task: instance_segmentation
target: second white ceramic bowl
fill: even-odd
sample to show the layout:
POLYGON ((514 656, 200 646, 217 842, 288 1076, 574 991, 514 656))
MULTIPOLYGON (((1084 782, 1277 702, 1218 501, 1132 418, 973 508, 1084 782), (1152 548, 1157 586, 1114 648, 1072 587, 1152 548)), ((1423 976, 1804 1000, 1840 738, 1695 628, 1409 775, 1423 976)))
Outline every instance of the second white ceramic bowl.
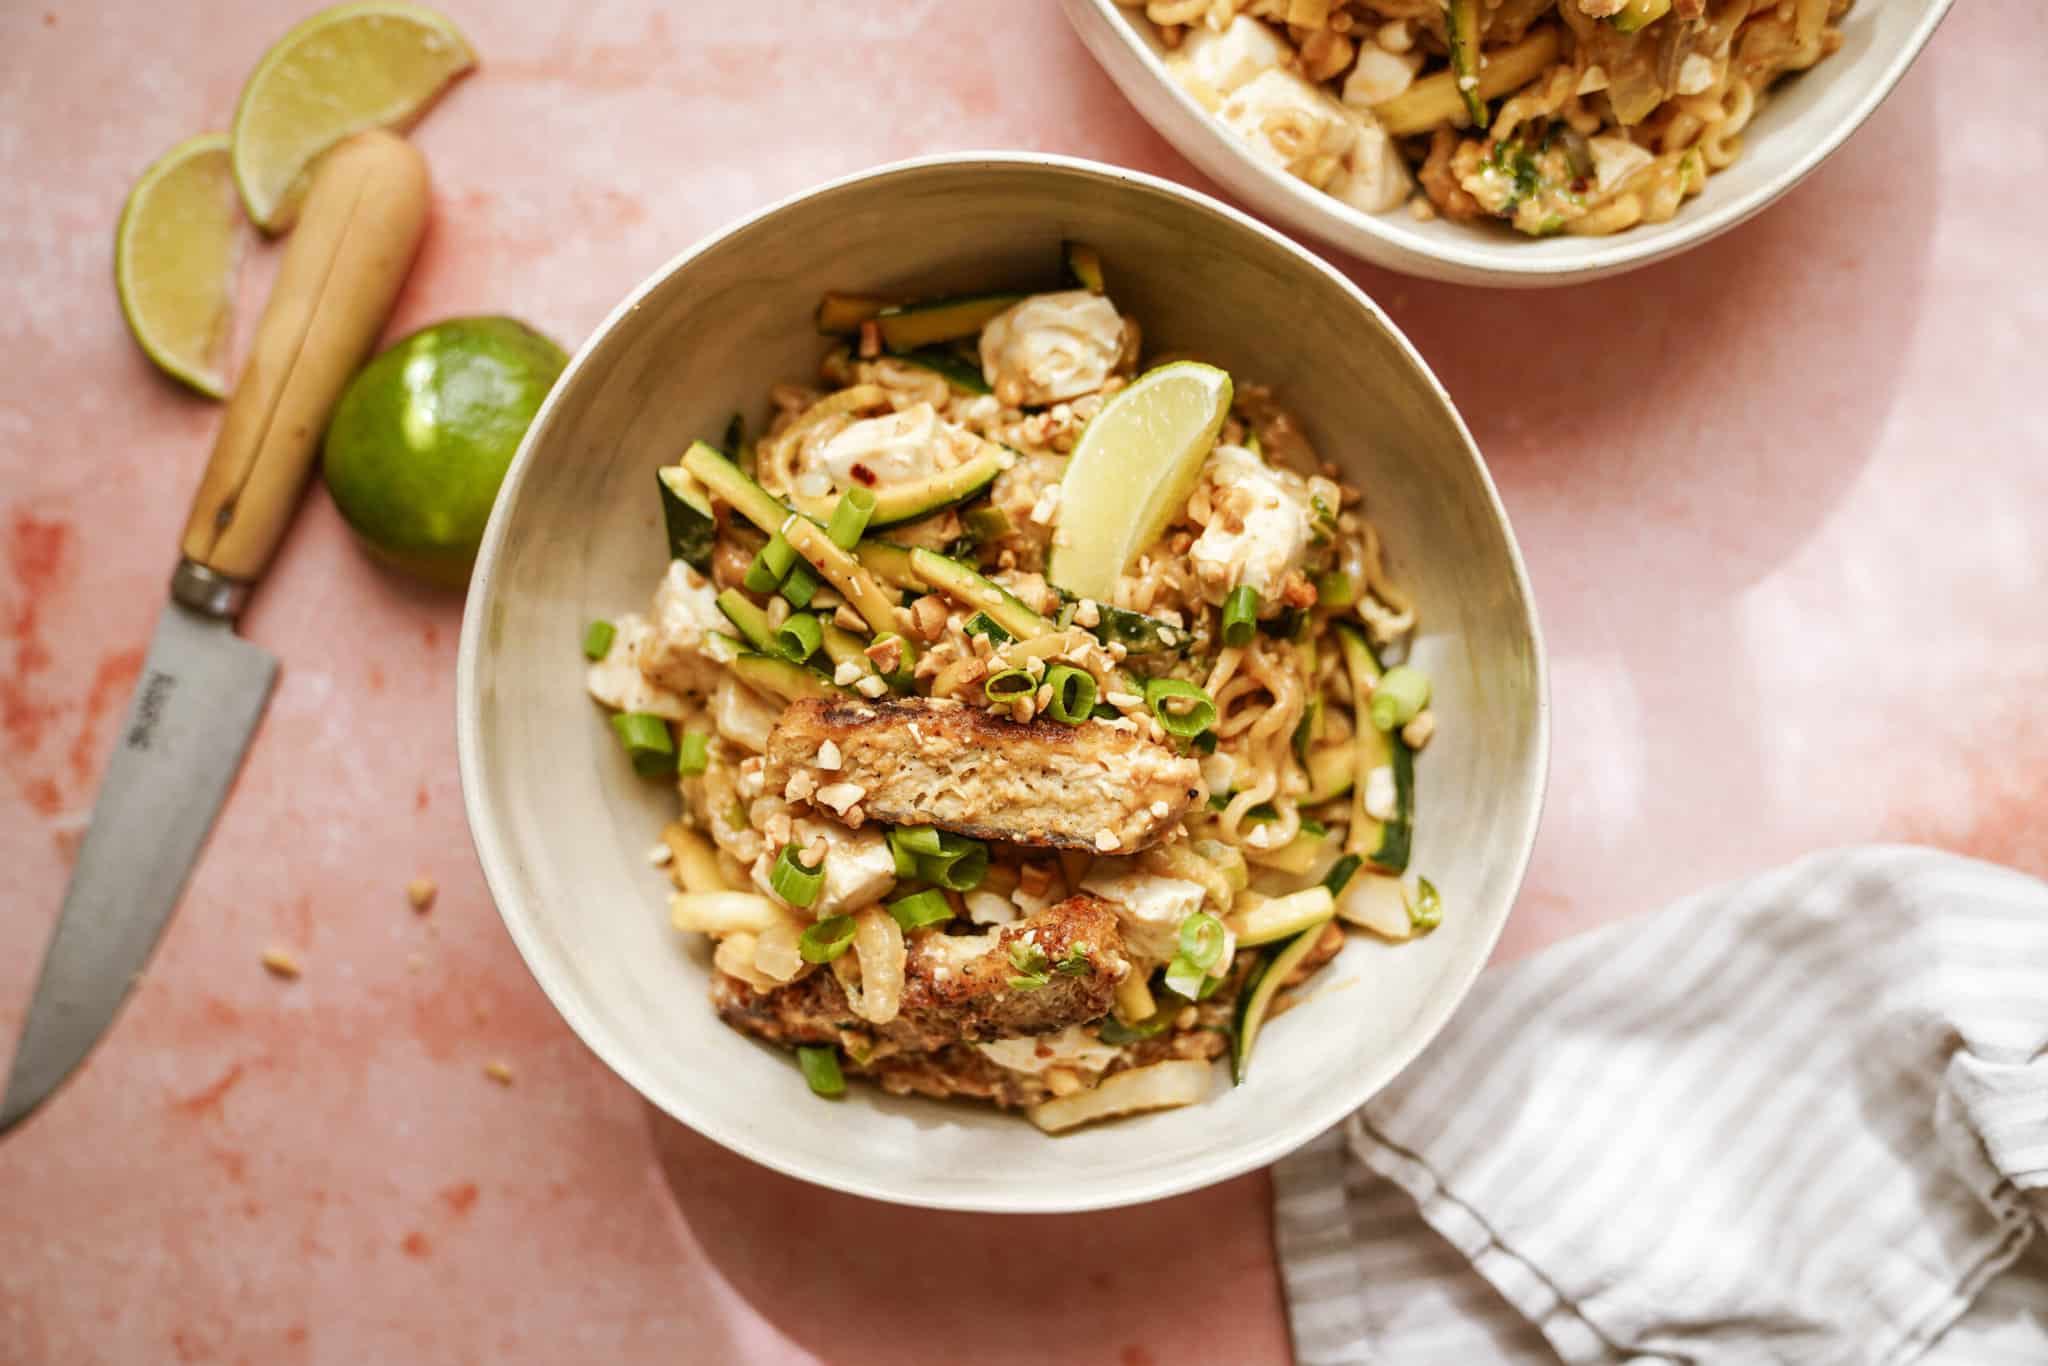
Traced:
POLYGON ((527 435, 498 498, 471 586, 458 660, 458 743, 466 805, 481 863, 504 921, 539 983, 585 1043, 655 1104, 716 1141, 777 1170, 857 1194, 926 1206, 1011 1211, 1071 1210, 1143 1201, 1222 1179, 1274 1160, 1341 1118, 1408 1064, 1439 1029, 1487 958, 1510 909, 1534 836, 1548 753, 1543 658, 1528 584, 1501 506, 1460 418, 1413 350, 1356 287, 1311 255, 1232 210, 1169 183, 1091 163, 983 153, 893 166, 827 185, 745 220, 668 263, 618 308, 574 358, 527 435), (896 1098, 858 1084, 838 1103, 813 1098, 789 1057, 730 1030, 711 1011, 707 944, 668 928, 665 878, 645 857, 678 802, 672 784, 636 780, 601 711, 585 696, 579 643, 586 621, 644 607, 667 561, 654 472, 738 410, 760 419, 769 383, 812 376, 825 344, 811 329, 812 309, 824 289, 941 292, 1054 282, 1063 237, 1099 247, 1115 303, 1141 321, 1151 349, 1186 349, 1280 390, 1322 452, 1360 486, 1425 622, 1416 657, 1435 679, 1438 734, 1419 762, 1415 862, 1440 886, 1447 912, 1437 933, 1402 947, 1355 938, 1303 1003, 1262 1034, 1252 1079, 1232 1090, 1220 1065, 1211 1102, 1048 1139, 1021 1118, 976 1105, 896 1098))
POLYGON ((1862 0, 1845 19, 1845 46, 1809 72, 1780 84, 1749 128, 1742 155, 1670 220, 1606 237, 1525 238, 1510 230, 1438 220, 1417 222, 1403 210, 1367 215, 1258 160, 1180 87, 1164 66, 1164 47, 1142 11, 1105 0, 1062 0, 1067 16, 1089 50, 1145 119, 1181 153, 1259 213, 1375 264, 1410 274, 1459 283, 1519 287, 1562 285, 1618 274, 1676 255, 1739 225, 1786 193, 1847 139, 1889 94, 1928 41, 1954 0, 1862 0))

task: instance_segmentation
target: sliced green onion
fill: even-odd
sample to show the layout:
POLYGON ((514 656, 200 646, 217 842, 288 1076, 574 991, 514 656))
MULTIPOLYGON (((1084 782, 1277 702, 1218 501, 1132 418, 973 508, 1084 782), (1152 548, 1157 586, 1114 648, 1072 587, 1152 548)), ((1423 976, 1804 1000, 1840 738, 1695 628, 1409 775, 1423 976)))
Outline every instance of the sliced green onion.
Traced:
POLYGON ((1321 885, 1335 896, 1341 894, 1361 864, 1363 859, 1358 854, 1346 854, 1335 863, 1323 879, 1321 885))
POLYGON ((1244 646, 1250 643, 1261 604, 1260 594, 1255 589, 1241 585, 1230 592, 1225 601, 1222 616, 1222 636, 1226 646, 1244 646))
POLYGON ((1144 683, 1144 700, 1164 729, 1176 738, 1189 739, 1213 727, 1217 718, 1217 709, 1213 700, 1204 689, 1188 681, 1171 678, 1153 678, 1144 683))
POLYGON ((828 537, 842 549, 850 551, 859 541, 875 509, 875 495, 867 488, 855 487, 842 494, 832 511, 827 528, 828 537))
POLYGON ((1340 610, 1352 606, 1356 601, 1356 587, 1349 573, 1342 571, 1331 571, 1318 575, 1315 581, 1319 606, 1334 610, 1340 610))
POLYGON ((1385 732, 1394 730, 1412 720, 1429 702, 1431 689, 1427 675, 1406 665, 1398 665, 1385 671, 1374 685, 1369 706, 1371 722, 1379 730, 1385 732))
POLYGON ((904 932, 950 920, 953 916, 952 907, 942 892, 932 889, 927 889, 886 904, 886 908, 904 932))
POLYGON ((1013 634, 982 611, 977 611, 964 622, 962 629, 965 634, 982 636, 999 645, 1012 642, 1015 638, 1013 634))
POLYGON ((708 769, 708 749, 710 736, 707 732, 692 731, 684 733, 678 744, 676 770, 679 775, 687 777, 703 775, 708 769))
POLYGON ((723 434, 722 449, 728 454, 737 452, 744 443, 744 435, 745 425, 743 415, 736 411, 730 417, 723 434))
POLYGON ((799 1046, 795 1051, 806 1082, 812 1092, 821 1097, 832 1098, 844 1093, 845 1083, 836 1050, 828 1046, 799 1046))
POLYGON ((916 862, 918 876, 943 888, 963 892, 976 889, 986 877, 989 862, 987 846, 978 841, 960 839, 961 847, 936 856, 921 856, 916 862))
POLYGON ((600 619, 590 622, 583 638, 582 649, 587 658, 593 661, 601 660, 608 654, 616 634, 615 626, 607 620, 600 619))
POLYGON ((1062 975, 1077 976, 1091 975, 1095 966, 1092 960, 1078 948, 1054 965, 1054 970, 1062 975))
POLYGON ((798 939, 799 952, 804 961, 818 964, 827 963, 839 957, 852 945, 857 929, 852 918, 846 915, 834 915, 818 922, 805 929, 798 939))
POLYGON ((1205 973, 1216 966, 1223 956, 1227 934, 1222 922, 1213 914, 1198 911, 1190 915, 1182 922, 1178 934, 1180 956, 1185 957, 1189 964, 1205 973))
POLYGON ((1441 901, 1437 890, 1427 878, 1418 877, 1416 897, 1406 904, 1411 924, 1417 930, 1425 931, 1433 929, 1440 924, 1442 916, 1441 901))
POLYGON ((894 871, 897 878, 903 880, 915 879, 919 877, 918 855, 897 841, 892 831, 888 843, 894 862, 894 871))
POLYGON ((1011 668, 992 674, 984 683, 985 697, 994 702, 1008 702, 1018 697, 1030 695, 1036 691, 1037 683, 1028 671, 1020 668, 1011 668))
POLYGON ((1032 942, 1020 939, 1011 943, 1008 952, 1009 961, 1017 973, 1008 979, 1008 985, 1014 990, 1027 992, 1038 990, 1049 983, 1048 969, 1050 965, 1046 954, 1032 942))
POLYGON ((898 826, 891 833, 891 840, 915 855, 937 855, 944 852, 943 833, 934 827, 898 826))
POLYGON ((1312 838, 1325 838, 1329 832, 1328 827, 1318 820, 1304 818, 1299 823, 1299 830, 1301 834, 1312 838))
POLYGON ((822 643, 822 628, 817 616, 803 613, 792 613, 777 631, 775 639, 778 654, 794 663, 802 664, 816 653, 822 643))
POLYGON ((1055 618, 1055 624, 1058 629, 1064 631, 1071 626, 1078 609, 1078 603, 1074 601, 1067 601, 1061 606, 1055 618))
POLYGON ((1204 989, 1209 980, 1205 971, 1188 960, 1185 955, 1176 955, 1167 968, 1163 980, 1169 989, 1191 1001, 1199 999, 1205 994, 1204 989))
POLYGON ((1217 747, 1217 738, 1213 730, 1203 732, 1194 737, 1192 743, 1192 748, 1203 754, 1213 754, 1217 747))
POLYGON ((1044 682, 1053 689, 1046 709, 1054 719, 1068 725, 1078 725, 1089 719, 1096 701, 1097 686, 1092 675, 1085 670, 1069 665, 1053 665, 1046 671, 1044 682))
POLYGON ((794 608, 801 609, 808 606, 821 584, 819 578, 806 562, 798 561, 783 581, 780 592, 782 597, 794 608))
POLYGON ((792 842, 783 846, 770 872, 770 885, 775 894, 790 905, 807 908, 815 902, 824 882, 823 859, 814 867, 806 867, 801 860, 799 846, 792 842))
POLYGON ((661 776, 676 771, 676 757, 672 735, 664 718, 648 713, 624 712, 611 717, 613 727, 630 758, 636 773, 643 777, 661 776))
POLYGON ((764 594, 774 592, 790 573, 797 560, 796 552, 779 531, 774 533, 750 563, 744 579, 744 585, 749 591, 764 594))

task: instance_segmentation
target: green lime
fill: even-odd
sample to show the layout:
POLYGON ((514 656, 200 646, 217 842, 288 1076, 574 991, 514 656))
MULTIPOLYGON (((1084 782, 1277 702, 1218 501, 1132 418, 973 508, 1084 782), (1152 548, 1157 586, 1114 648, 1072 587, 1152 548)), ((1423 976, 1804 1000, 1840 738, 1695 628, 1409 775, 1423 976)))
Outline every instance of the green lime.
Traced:
POLYGON ((418 331, 377 356, 350 382, 330 421, 324 444, 324 479, 340 511, 370 552, 395 567, 440 585, 461 587, 466 581, 500 484, 531 420, 566 363, 565 353, 545 336, 508 317, 454 319, 418 331))

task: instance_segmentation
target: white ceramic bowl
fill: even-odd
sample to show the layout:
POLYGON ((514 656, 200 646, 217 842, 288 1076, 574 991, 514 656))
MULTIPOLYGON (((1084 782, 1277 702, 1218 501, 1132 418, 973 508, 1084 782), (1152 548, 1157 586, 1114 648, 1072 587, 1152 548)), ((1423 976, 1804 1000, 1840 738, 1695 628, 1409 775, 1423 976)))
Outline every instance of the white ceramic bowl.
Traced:
POLYGON ((1752 123, 1741 156, 1665 224, 1645 225, 1608 237, 1560 237, 1540 240, 1443 220, 1416 222, 1401 208, 1378 216, 1362 213, 1257 160, 1173 80, 1163 63, 1164 49, 1141 8, 1124 8, 1109 0, 1063 0, 1067 15, 1088 49, 1147 121, 1186 157, 1261 214, 1380 266, 1424 277, 1460 283, 1528 287, 1568 284, 1617 274, 1675 255, 1737 226, 1790 190, 1863 123, 1911 66, 1954 0, 1860 0, 1844 22, 1845 46, 1806 74, 1780 84, 1752 123))
POLYGON ((480 860, 505 923, 540 984, 579 1036, 625 1079, 673 1117, 765 1166, 853 1193, 926 1206, 1007 1211, 1073 1210, 1143 1201, 1210 1183, 1272 1161, 1341 1118, 1406 1065, 1438 1030, 1485 961, 1508 913, 1533 840, 1548 754, 1544 667, 1529 587, 1499 501, 1461 420, 1422 362, 1370 300, 1314 256, 1232 210, 1170 183, 1092 163, 1022 155, 982 154, 905 163, 829 184, 765 210, 675 258, 618 307, 572 361, 528 433, 496 504, 469 594, 458 665, 458 743, 467 810, 480 860), (811 311, 825 288, 951 290, 1053 281, 1059 241, 1069 235, 1100 247, 1114 299, 1141 320, 1152 345, 1196 350, 1244 377, 1276 382, 1324 453, 1361 484, 1426 624, 1417 657, 1435 678, 1440 731, 1419 764, 1416 862, 1440 887, 1448 912, 1435 935, 1401 948, 1355 939, 1321 980, 1316 999, 1280 1017, 1262 1037, 1251 1082, 1232 1090, 1221 1066, 1210 1103, 1053 1138, 988 1107, 894 1098, 858 1084, 837 1104, 812 1098, 791 1059, 721 1025, 707 1002, 708 948, 666 925, 666 879, 645 857, 676 805, 672 786, 635 779, 601 712, 584 696, 578 642, 586 621, 644 607, 666 561, 653 472, 739 409, 759 416, 771 381, 809 377, 823 351, 811 311))

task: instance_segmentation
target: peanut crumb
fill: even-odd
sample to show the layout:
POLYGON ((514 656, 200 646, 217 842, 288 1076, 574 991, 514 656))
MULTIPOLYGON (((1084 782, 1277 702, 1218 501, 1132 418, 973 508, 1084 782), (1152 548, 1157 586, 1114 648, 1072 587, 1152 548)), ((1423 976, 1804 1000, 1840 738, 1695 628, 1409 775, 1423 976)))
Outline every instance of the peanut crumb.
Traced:
POLYGON ((424 913, 430 909, 437 895, 438 887, 432 878, 422 875, 411 880, 406 887, 406 895, 409 903, 416 912, 424 913))
POLYGON ((1104 852, 1111 852, 1118 848, 1119 842, 1117 835, 1111 830, 1105 829, 1097 832, 1094 842, 1096 848, 1104 852))
POLYGON ((273 976, 283 980, 297 980, 301 975, 301 966, 290 952, 281 948, 270 948, 263 953, 261 960, 263 967, 273 976))
POLYGON ((514 1082, 515 1078, 512 1068, 504 1061, 495 1059, 486 1063, 483 1068, 484 1075, 489 1079, 503 1086, 510 1087, 514 1082))

